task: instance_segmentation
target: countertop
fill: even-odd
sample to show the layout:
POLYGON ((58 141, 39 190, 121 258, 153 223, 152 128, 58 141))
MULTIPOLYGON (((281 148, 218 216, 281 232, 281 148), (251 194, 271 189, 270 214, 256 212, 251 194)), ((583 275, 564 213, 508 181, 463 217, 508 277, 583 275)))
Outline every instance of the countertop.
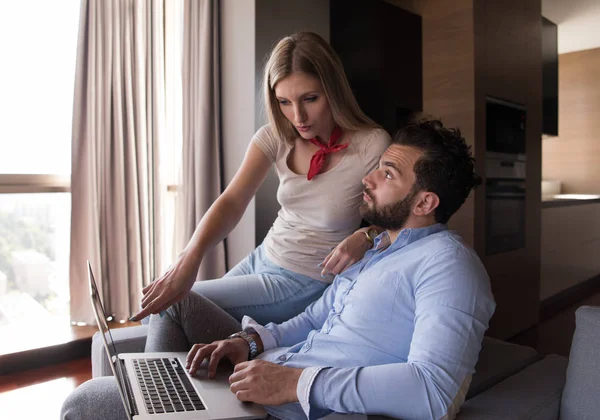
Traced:
POLYGON ((575 205, 592 204, 600 203, 600 195, 586 194, 559 194, 561 195, 542 196, 542 208, 547 208, 569 206, 575 205))

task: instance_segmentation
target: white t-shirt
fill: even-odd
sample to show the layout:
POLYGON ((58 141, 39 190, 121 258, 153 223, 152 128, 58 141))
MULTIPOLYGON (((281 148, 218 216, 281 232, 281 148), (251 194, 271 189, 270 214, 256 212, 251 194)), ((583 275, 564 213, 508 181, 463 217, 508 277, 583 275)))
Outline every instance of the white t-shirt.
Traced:
POLYGON ((362 179, 377 166, 380 157, 390 144, 390 135, 384 129, 374 129, 355 132, 349 140, 349 147, 344 150, 345 154, 335 166, 326 172, 317 175, 308 182, 306 175, 299 175, 290 170, 287 164, 287 159, 292 146, 276 136, 270 125, 266 125, 258 130, 252 140, 265 154, 274 165, 280 182, 277 193, 277 200, 281 206, 278 216, 264 240, 266 254, 271 261, 281 267, 310 277, 320 281, 331 282, 334 276, 321 277, 319 265, 335 246, 351 234, 359 227, 361 219, 359 212, 363 190, 362 179))

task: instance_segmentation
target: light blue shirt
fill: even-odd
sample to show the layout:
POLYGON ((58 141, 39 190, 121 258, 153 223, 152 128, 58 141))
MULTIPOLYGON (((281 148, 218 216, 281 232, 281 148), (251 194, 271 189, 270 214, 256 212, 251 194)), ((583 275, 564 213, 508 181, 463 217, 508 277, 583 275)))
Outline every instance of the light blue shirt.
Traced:
POLYGON ((474 251, 464 244, 459 236, 440 223, 424 228, 402 230, 393 244, 389 245, 389 236, 384 232, 376 238, 374 248, 366 253, 364 258, 338 276, 320 299, 309 306, 304 312, 284 323, 261 326, 248 317, 243 320, 243 328, 254 330, 261 336, 265 349, 259 358, 289 367, 304 368, 297 390, 300 403, 266 407, 270 414, 283 419, 319 418, 332 412, 377 414, 406 419, 439 419, 447 415, 452 418, 464 400, 479 353, 484 333, 495 308, 488 275, 474 251))

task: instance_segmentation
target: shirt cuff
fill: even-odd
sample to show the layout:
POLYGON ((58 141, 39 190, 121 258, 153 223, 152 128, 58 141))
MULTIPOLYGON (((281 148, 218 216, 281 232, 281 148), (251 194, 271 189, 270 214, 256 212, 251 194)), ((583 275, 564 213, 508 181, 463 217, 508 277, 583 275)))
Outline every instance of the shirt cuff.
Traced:
POLYGON ((263 352, 277 347, 277 344, 273 336, 270 331, 263 326, 257 323, 255 320, 248 316, 244 316, 242 320, 242 329, 247 332, 256 332, 260 336, 263 346, 263 352))
POLYGON ((324 367, 307 367, 309 368, 304 368, 297 385, 297 396, 301 406, 307 418, 307 419, 311 419, 310 412, 310 397, 312 385, 315 379, 318 374, 324 367))

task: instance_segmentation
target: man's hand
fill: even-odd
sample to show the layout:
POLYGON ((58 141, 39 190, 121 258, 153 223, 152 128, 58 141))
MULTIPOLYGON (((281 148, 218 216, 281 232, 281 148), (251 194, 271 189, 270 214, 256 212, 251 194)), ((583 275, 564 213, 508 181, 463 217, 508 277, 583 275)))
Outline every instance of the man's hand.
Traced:
POLYGON ((233 365, 237 365, 248 360, 249 352, 249 344, 242 338, 235 338, 233 339, 221 340, 208 344, 194 344, 186 357, 186 367, 191 375, 194 375, 205 358, 210 357, 208 368, 208 377, 212 378, 215 376, 218 364, 223 357, 226 357, 233 365))
POLYGON ((241 401, 252 402, 263 405, 279 405, 298 401, 297 393, 296 391, 299 378, 302 373, 303 369, 291 368, 282 366, 261 360, 252 360, 254 361, 240 363, 235 366, 234 373, 230 376, 229 380, 231 384, 231 391, 236 394, 236 398, 241 401))

